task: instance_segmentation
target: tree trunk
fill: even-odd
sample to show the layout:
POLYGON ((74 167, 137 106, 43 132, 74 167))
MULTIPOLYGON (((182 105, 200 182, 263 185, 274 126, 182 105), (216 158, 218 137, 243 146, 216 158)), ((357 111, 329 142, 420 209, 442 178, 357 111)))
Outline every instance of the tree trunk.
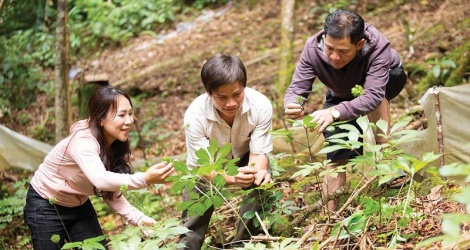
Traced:
POLYGON ((293 61, 294 41, 294 16, 295 0, 282 0, 281 23, 281 42, 280 47, 279 70, 279 81, 276 90, 280 98, 278 98, 278 105, 283 108, 283 99, 284 93, 291 81, 294 68, 293 61))
POLYGON ((71 110, 70 105, 69 84, 67 75, 68 69, 68 64, 67 27, 66 29, 67 21, 67 0, 57 0, 57 10, 56 43, 55 47, 56 51, 55 66, 55 108, 56 130, 55 129, 56 142, 58 142, 67 136, 69 127, 71 124, 71 113, 68 111, 71 110))

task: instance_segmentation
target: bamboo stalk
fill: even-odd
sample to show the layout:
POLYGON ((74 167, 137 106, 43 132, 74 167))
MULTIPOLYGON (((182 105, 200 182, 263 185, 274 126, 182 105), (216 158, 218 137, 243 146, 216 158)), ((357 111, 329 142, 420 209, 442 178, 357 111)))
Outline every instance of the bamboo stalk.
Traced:
POLYGON ((440 167, 442 167, 445 165, 444 152, 444 140, 442 124, 442 115, 440 109, 439 95, 439 91, 437 87, 433 87, 434 100, 435 112, 437 127, 437 138, 438 142, 439 154, 441 154, 440 159, 440 167))

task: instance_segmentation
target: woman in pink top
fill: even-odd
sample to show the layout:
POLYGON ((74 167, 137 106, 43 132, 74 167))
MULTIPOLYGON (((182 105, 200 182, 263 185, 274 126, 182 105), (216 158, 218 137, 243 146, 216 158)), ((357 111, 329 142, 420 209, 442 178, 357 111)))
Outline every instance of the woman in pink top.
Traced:
MULTIPOLYGON (((172 165, 163 162, 154 165, 145 172, 132 174, 129 157, 131 153, 128 139, 131 126, 134 120, 132 103, 128 95, 117 88, 107 86, 99 89, 90 97, 88 105, 89 111, 89 118, 75 123, 71 128, 71 134, 56 145, 46 157, 33 176, 26 200, 24 211, 24 218, 30 229, 34 249, 60 249, 66 242, 75 242, 102 235, 103 232, 97 219, 97 215, 89 199, 90 194, 102 196, 105 202, 130 223, 137 225, 145 225, 150 226, 156 221, 147 216, 130 204, 120 191, 121 186, 126 185, 131 190, 146 188, 149 184, 165 183, 165 179, 175 171, 172 165), (60 236, 59 244, 50 241, 53 235, 60 236)), ((100 242, 106 247, 107 240, 100 242)))

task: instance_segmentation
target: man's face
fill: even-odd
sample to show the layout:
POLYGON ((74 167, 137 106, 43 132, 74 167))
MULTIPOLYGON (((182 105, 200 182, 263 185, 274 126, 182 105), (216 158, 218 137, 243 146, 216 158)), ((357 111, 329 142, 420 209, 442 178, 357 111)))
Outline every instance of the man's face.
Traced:
POLYGON ((210 95, 213 101, 215 106, 218 111, 220 116, 228 123, 233 119, 241 106, 244 98, 244 89, 243 85, 238 82, 233 83, 224 85, 220 87, 210 95))
POLYGON ((335 39, 327 35, 326 35, 325 39, 324 48, 327 56, 332 67, 336 69, 340 69, 347 65, 351 61, 353 60, 358 50, 360 50, 364 44, 365 40, 361 39, 357 44, 352 44, 350 41, 350 37, 345 37, 341 39, 335 39))

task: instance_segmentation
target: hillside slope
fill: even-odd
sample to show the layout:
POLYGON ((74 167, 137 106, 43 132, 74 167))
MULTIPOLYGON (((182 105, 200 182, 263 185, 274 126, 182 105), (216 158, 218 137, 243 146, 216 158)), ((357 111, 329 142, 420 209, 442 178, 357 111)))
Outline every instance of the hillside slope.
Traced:
MULTIPOLYGON (((157 37, 144 36, 130 41, 128 47, 104 50, 98 59, 91 62, 84 61, 78 67, 84 68, 85 75, 106 74, 109 84, 123 88, 135 95, 145 92, 138 114, 138 125, 152 124, 156 138, 147 138, 147 142, 141 145, 156 148, 157 155, 177 155, 185 151, 182 130, 182 117, 191 100, 204 91, 199 78, 200 69, 206 59, 217 53, 229 53, 240 57, 246 63, 248 74, 248 85, 254 87, 273 99, 278 98, 274 96, 272 87, 277 79, 278 67, 278 57, 277 48, 280 43, 280 1, 261 1, 249 10, 247 4, 228 5, 216 10, 206 11, 204 15, 180 23, 188 28, 178 33, 173 30, 163 32, 157 37)), ((394 48, 400 52, 405 65, 409 62, 421 63, 431 56, 442 55, 465 42, 470 35, 468 18, 470 11, 470 5, 464 0, 413 1, 388 1, 370 0, 351 7, 363 16, 366 21, 374 25, 386 35, 394 48)), ((318 5, 314 2, 324 1, 304 1, 295 10, 295 61, 297 61, 306 38, 321 29, 325 14, 332 4, 318 5)), ((403 108, 416 104, 416 95, 402 91, 402 98, 391 107, 396 110, 393 116, 398 117, 403 108)), ((312 109, 321 103, 321 96, 310 98, 312 109)), ((415 79, 410 77, 409 86, 411 90, 415 79)), ((276 117, 281 117, 280 112, 276 112, 276 117)), ((275 124, 280 124, 279 119, 275 119, 275 124)))

